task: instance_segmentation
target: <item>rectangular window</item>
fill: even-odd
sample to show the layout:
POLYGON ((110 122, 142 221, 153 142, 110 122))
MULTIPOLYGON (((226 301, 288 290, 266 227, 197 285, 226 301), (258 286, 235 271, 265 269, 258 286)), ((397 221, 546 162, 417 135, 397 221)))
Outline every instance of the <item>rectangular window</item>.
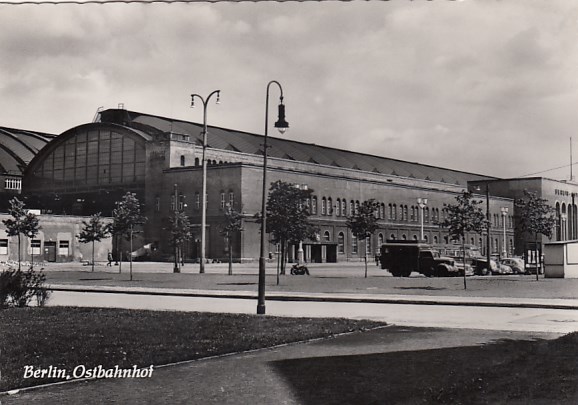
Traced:
POLYGON ((8 253, 8 239, 0 239, 0 255, 7 255, 8 253))
POLYGON ((352 235, 352 252, 353 254, 357 254, 358 253, 358 249, 357 238, 355 235, 352 235))
POLYGON ((232 207, 234 207, 234 194, 233 192, 229 192, 229 205, 232 207))
POLYGON ((40 255, 41 253, 41 240, 38 240, 36 239, 31 241, 31 253, 34 255, 40 255))
POLYGON ((222 192, 220 194, 220 208, 223 209, 225 208, 225 194, 226 193, 222 192))
POLYGON ((70 255, 69 254, 69 248, 70 242, 67 240, 62 240, 60 241, 59 242, 59 255, 66 256, 70 255))

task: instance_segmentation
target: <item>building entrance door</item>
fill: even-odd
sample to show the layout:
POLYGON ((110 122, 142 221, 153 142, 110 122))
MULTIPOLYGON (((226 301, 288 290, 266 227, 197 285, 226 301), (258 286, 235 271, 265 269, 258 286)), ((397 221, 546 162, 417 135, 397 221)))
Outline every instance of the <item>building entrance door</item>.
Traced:
POLYGON ((56 242, 46 241, 45 240, 44 247, 44 260, 48 262, 56 262, 56 242))

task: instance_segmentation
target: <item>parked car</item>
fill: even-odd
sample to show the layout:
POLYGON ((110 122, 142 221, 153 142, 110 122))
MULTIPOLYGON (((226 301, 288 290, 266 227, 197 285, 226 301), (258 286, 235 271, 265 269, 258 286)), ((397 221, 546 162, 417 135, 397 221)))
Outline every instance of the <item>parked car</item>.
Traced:
POLYGON ((514 273, 515 274, 523 274, 526 272, 524 260, 520 258, 516 258, 512 257, 513 258, 502 258, 501 263, 510 267, 514 273))
POLYGON ((477 257, 472 260, 472 264, 474 275, 481 275, 498 274, 498 267, 497 263, 493 260, 490 261, 490 269, 488 269, 487 263, 487 259, 483 257, 477 257))
POLYGON ((494 273, 492 274, 513 274, 513 270, 511 267, 500 262, 498 262, 497 265, 497 270, 492 272, 494 273))

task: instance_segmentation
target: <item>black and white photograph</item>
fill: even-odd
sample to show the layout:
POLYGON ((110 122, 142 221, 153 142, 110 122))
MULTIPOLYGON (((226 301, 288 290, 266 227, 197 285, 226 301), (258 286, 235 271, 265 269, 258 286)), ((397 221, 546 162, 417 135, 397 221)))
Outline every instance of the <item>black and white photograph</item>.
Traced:
POLYGON ((566 0, 207 0, 0 0, 0 404, 256 404, 260 405, 425 404, 577 404, 578 397, 578 3, 566 0))

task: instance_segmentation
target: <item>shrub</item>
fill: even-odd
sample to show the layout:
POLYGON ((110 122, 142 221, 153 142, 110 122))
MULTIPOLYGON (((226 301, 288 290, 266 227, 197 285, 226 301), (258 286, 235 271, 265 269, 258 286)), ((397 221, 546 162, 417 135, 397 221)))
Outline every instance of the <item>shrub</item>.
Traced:
POLYGON ((5 307, 23 307, 27 306, 33 298, 36 298, 36 302, 38 306, 44 306, 49 297, 50 293, 45 287, 46 276, 40 271, 35 271, 31 266, 27 271, 23 271, 11 268, 0 273, 0 308, 5 307))

